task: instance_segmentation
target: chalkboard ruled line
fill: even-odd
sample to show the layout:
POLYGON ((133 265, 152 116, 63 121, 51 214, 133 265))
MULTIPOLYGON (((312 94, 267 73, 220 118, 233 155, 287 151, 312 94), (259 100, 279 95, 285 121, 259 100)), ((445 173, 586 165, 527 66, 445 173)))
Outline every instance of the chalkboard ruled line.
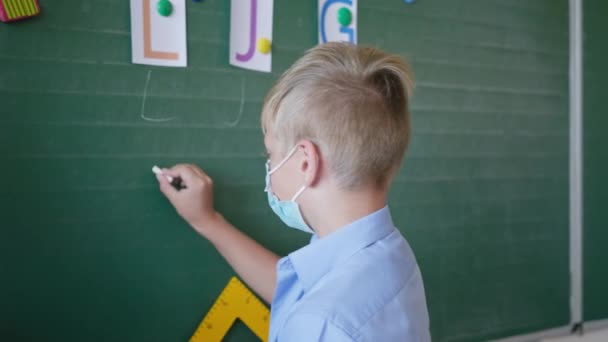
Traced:
POLYGON ((522 130, 512 127, 507 128, 489 129, 478 129, 460 130, 437 128, 439 129, 416 129, 412 133, 416 136, 427 135, 432 136, 436 135, 445 136, 469 136, 492 137, 503 137, 511 139, 519 137, 544 138, 549 137, 567 137, 569 134, 562 129, 548 130, 522 130))
MULTIPOLYGON (((483 219, 483 221, 478 221, 478 216, 471 214, 471 215, 461 217, 459 222, 439 223, 429 223, 425 224, 425 228, 431 228, 442 229, 460 227, 464 225, 479 224, 491 226, 496 225, 502 226, 505 225, 511 225, 515 227, 519 225, 549 223, 558 223, 562 219, 550 216, 525 217, 494 219, 483 219)), ((460 249, 470 245, 470 243, 462 242, 452 241, 449 243, 443 244, 439 243, 433 248, 444 249, 460 249)), ((526 239, 511 239, 510 242, 515 241, 525 240, 530 242, 535 241, 556 240, 556 235, 547 232, 546 235, 540 235, 524 238, 526 239)), ((488 240, 488 242, 504 244, 509 242, 502 241, 488 240)))
MULTIPOLYGON (((481 193, 477 194, 473 193, 465 198, 453 199, 440 198, 440 196, 432 196, 436 198, 425 198, 417 199, 414 204, 406 195, 402 199, 393 198, 389 199, 389 205, 393 208, 401 208, 406 211, 416 211, 425 209, 434 210, 438 207, 446 216, 445 209, 446 205, 457 206, 460 213, 467 213, 467 215, 473 215, 471 211, 462 210, 463 207, 471 207, 471 209, 481 206, 487 210, 492 211, 491 206, 505 206, 509 203, 521 204, 523 202, 531 202, 546 203, 562 197, 562 193, 538 195, 533 195, 519 194, 515 195, 504 193, 497 196, 485 196, 481 193)), ((26 189, 17 189, 13 190, 6 188, 0 190, 0 195, 10 195, 17 192, 25 194, 28 193, 39 193, 43 195, 54 194, 61 194, 65 195, 91 193, 118 194, 115 196, 121 196, 130 193, 139 194, 143 192, 150 193, 156 193, 159 189, 153 176, 147 185, 119 186, 121 185, 109 186, 88 186, 74 187, 48 188, 40 189, 36 191, 30 188, 26 189)), ((260 182, 241 182, 243 183, 233 184, 232 189, 240 188, 244 191, 251 191, 248 189, 264 189, 264 184, 260 182)), ((554 213, 552 211, 546 215, 554 219, 554 213)), ((237 211, 241 212, 246 209, 240 209, 237 211)))
MULTIPOLYGON (((466 14, 460 16, 456 16, 444 14, 437 14, 417 13, 409 12, 405 10, 379 6, 375 5, 365 5, 361 4, 358 8, 370 10, 365 14, 368 16, 375 12, 379 12, 383 15, 393 16, 403 20, 403 18, 408 18, 408 20, 416 20, 422 22, 438 22, 442 24, 462 24, 471 26, 483 30, 489 29, 494 30, 498 33, 502 33, 507 30, 511 34, 515 32, 524 36, 528 36, 531 34, 539 34, 548 35, 553 38, 556 36, 555 32, 546 28, 546 24, 532 27, 522 27, 519 25, 508 24, 508 22, 504 24, 500 24, 496 22, 476 20, 465 16, 466 14)), ((567 32, 562 32, 562 38, 555 41, 562 42, 566 41, 568 35, 567 32)))
POLYGON ((499 155, 512 158, 527 157, 538 157, 542 156, 551 157, 557 157, 566 158, 567 154, 561 152, 551 151, 542 151, 538 152, 522 151, 515 152, 511 151, 506 151, 498 153, 496 152, 481 152, 473 153, 469 152, 457 153, 436 153, 424 151, 417 152, 419 151, 411 150, 406 157, 406 163, 411 158, 417 158, 423 156, 440 159, 451 157, 457 158, 461 157, 465 159, 474 158, 491 158, 499 155))
MULTIPOLYGON (((259 124, 248 125, 238 125, 243 116, 241 110, 238 115, 234 120, 230 121, 213 123, 178 123, 162 122, 162 126, 156 123, 97 121, 25 121, 13 122, 4 120, 3 124, 13 126, 73 127, 111 127, 165 129, 209 129, 212 131, 219 129, 237 129, 237 124, 239 131, 260 131, 260 136, 262 136, 262 132, 259 124)), ((515 127, 510 127, 506 128, 486 129, 461 129, 439 128, 433 129, 423 128, 414 129, 413 136, 438 136, 495 137, 513 139, 519 137, 537 138, 558 137, 556 138, 568 136, 568 132, 562 129, 528 130, 515 127)))
MULTIPOLYGON (((534 262, 529 259, 533 255, 539 264, 543 257, 538 255, 535 250, 539 249, 539 243, 549 243, 554 246, 553 242, 566 242, 566 240, 560 238, 556 238, 555 235, 547 234, 545 235, 537 235, 523 236, 516 239, 504 239, 499 242, 487 240, 480 238, 475 243, 480 243, 486 246, 506 247, 518 246, 517 249, 529 249, 529 255, 519 254, 504 255, 498 262, 487 265, 482 264, 479 258, 483 257, 476 256, 474 260, 478 260, 478 265, 472 265, 471 272, 480 272, 491 271, 501 267, 519 265, 527 265, 529 261, 532 265, 534 262)), ((555 226, 560 220, 555 220, 545 219, 547 220, 527 221, 510 223, 492 222, 482 222, 481 225, 487 224, 488 226, 492 225, 500 228, 507 229, 515 225, 521 225, 522 227, 529 228, 534 225, 542 224, 555 226)), ((451 246, 449 237, 448 239, 439 239, 434 247, 437 251, 448 252, 452 251, 456 252, 463 249, 470 249, 475 244, 456 242, 451 246)), ((464 224, 452 228, 473 226, 478 225, 473 222, 469 222, 469 224, 464 224)), ((464 271, 457 266, 456 269, 461 272, 468 273, 470 270, 464 271)), ((453 227, 438 227, 441 229, 451 228, 453 227)), ((521 230, 516 233, 522 234, 521 230)))
MULTIPOLYGON (((138 175, 137 180, 133 179, 125 178, 124 183, 117 183, 114 179, 104 179, 112 185, 100 185, 68 184, 60 186, 42 188, 35 191, 32 189, 22 189, 26 192, 35 192, 43 194, 61 194, 97 192, 105 195, 112 196, 116 193, 120 193, 114 197, 123 196, 127 193, 137 194, 146 193, 151 193, 156 194, 158 191, 158 183, 153 175, 149 177, 148 172, 143 172, 146 176, 143 181, 138 175)), ((229 188, 232 190, 239 189, 244 193, 253 189, 255 192, 260 191, 260 196, 264 199, 263 189, 264 189, 263 177, 259 177, 263 181, 248 181, 231 182, 229 186, 218 183, 218 186, 224 189, 229 188)), ((21 189, 15 189, 5 188, 0 191, 0 195, 14 193, 16 190, 21 191, 21 189)), ((263 167, 260 167, 260 174, 263 174, 263 167)))
MULTIPOLYGON (((45 62, 66 63, 72 65, 87 65, 92 64, 97 65, 120 66, 133 67, 132 63, 123 59, 115 60, 108 60, 106 59, 102 61, 98 60, 61 57, 26 56, 12 55, 5 52, 0 55, 0 60, 20 61, 41 62, 45 62)), ((226 66, 216 66, 212 67, 208 66, 199 66, 194 65, 188 66, 188 70, 199 71, 220 72, 237 76, 241 76, 243 74, 240 70, 226 66)))
POLYGON ((59 32, 67 32, 71 31, 75 32, 94 33, 101 33, 106 34, 126 36, 130 36, 130 30, 125 29, 125 30, 118 29, 100 28, 71 27, 67 26, 46 25, 39 28, 45 30, 51 30, 59 32))
MULTIPOLYGON (((504 72, 505 76, 512 76, 513 73, 520 72, 527 77, 531 77, 536 74, 541 75, 561 76, 568 77, 565 73, 550 71, 539 69, 531 69, 519 67, 511 67, 484 65, 479 65, 446 61, 444 60, 437 60, 410 58, 413 63, 432 65, 439 65, 448 67, 469 68, 476 70, 483 69, 490 71, 504 72)), ((21 61, 25 60, 31 62, 44 62, 64 64, 99 65, 104 65, 122 67, 127 67, 132 65, 130 63, 118 62, 100 62, 93 60, 76 60, 64 58, 46 57, 25 57, 12 56, 4 54, 0 54, 0 60, 21 61)), ((242 77, 242 74, 232 69, 218 68, 210 68, 193 66, 188 68, 193 71, 214 73, 211 75, 203 75, 209 78, 224 76, 242 77)), ((534 92, 538 88, 529 88, 534 92)), ((260 96, 259 102, 261 102, 263 96, 260 96)), ((524 87, 517 87, 520 89, 527 89, 524 87)), ((500 82, 496 82, 495 85, 500 85, 500 82)), ((478 82, 473 79, 472 82, 478 82)), ((419 86, 421 83, 417 83, 419 86)))
POLYGON ((262 137, 261 127, 259 123, 249 125, 238 123, 238 118, 230 122, 205 123, 195 122, 190 123, 186 122, 182 123, 174 122, 150 123, 142 122, 128 122, 96 121, 26 121, 16 122, 4 121, 3 124, 10 125, 51 126, 60 127, 100 127, 133 128, 168 129, 206 129, 219 130, 224 129, 239 130, 232 132, 245 131, 259 131, 262 137))
MULTIPOLYGON (((525 43, 516 44, 510 41, 508 42, 504 41, 504 37, 491 40, 487 38, 484 39, 480 38, 474 39, 471 37, 465 40, 458 40, 457 37, 447 37, 447 38, 428 35, 428 36, 420 34, 420 40, 430 43, 434 43, 439 47, 446 51, 453 47, 468 48, 472 53, 477 52, 490 52, 503 53, 508 52, 521 57, 544 55, 554 57, 563 58, 567 65, 568 54, 560 52, 561 48, 539 48, 537 44, 525 43), (476 43, 471 43, 472 40, 476 43)), ((544 64, 531 63, 540 67, 545 67, 544 64)), ((406 52, 410 50, 398 50, 406 52)))
POLYGON ((465 332, 455 333, 451 333, 449 336, 442 339, 443 342, 456 342, 472 340, 480 336, 484 336, 487 334, 495 334, 499 333, 503 330, 507 331, 507 333, 511 331, 537 331, 541 327, 546 325, 545 320, 539 316, 538 319, 534 320, 530 318, 530 312, 520 315, 524 317, 519 318, 520 323, 518 325, 510 319, 509 323, 500 324, 494 323, 489 325, 487 318, 490 313, 485 312, 476 321, 469 317, 467 323, 466 321, 467 326, 474 326, 481 327, 481 325, 485 323, 485 327, 470 330, 465 332))
MULTIPOLYGON (((89 113, 65 113, 63 118, 50 117, 42 119, 33 118, 29 119, 25 118, 21 121, 16 121, 20 119, 10 115, 4 119, 3 124, 8 126, 21 127, 31 126, 36 127, 80 127, 84 128, 107 127, 113 127, 126 129, 139 127, 149 129, 160 129, 164 130, 179 129, 191 130, 196 129, 212 132, 216 130, 228 129, 240 132, 261 131, 258 113, 246 114, 248 122, 229 128, 223 120, 209 121, 178 120, 160 124, 139 121, 136 113, 126 114, 120 120, 114 119, 104 121, 104 116, 113 114, 97 113, 89 117, 89 113)), ((520 123, 514 123, 517 118, 508 117, 502 118, 478 118, 479 120, 492 121, 504 121, 501 128, 490 128, 482 122, 470 129, 470 125, 456 123, 452 124, 442 124, 441 120, 448 120, 453 117, 461 119, 466 118, 470 120, 475 119, 475 116, 453 116, 449 114, 433 114, 432 121, 428 119, 428 114, 417 114, 421 117, 414 117, 414 127, 412 132, 414 136, 430 136, 444 134, 454 137, 463 136, 490 137, 499 137, 508 139, 521 138, 544 138, 559 137, 567 135, 559 122, 542 127, 542 122, 527 119, 520 123), (537 130, 523 128, 526 124, 532 127, 536 126, 541 127, 537 130)))
MULTIPOLYGON (((543 186, 551 187, 568 179, 568 175, 565 171, 563 175, 539 175, 527 177, 511 177, 507 176, 493 177, 468 176, 458 177, 445 177, 423 178, 425 177, 416 178, 408 176, 393 182, 395 188, 401 191, 408 192, 407 186, 414 184, 433 184, 439 186, 449 186, 453 185, 466 186, 470 185, 476 187, 477 191, 481 191, 481 189, 486 189, 489 191, 493 191, 505 184, 511 184, 528 183, 532 184, 539 189, 543 189, 544 194, 547 190, 543 186)), ((498 198, 502 198, 504 193, 497 192, 498 198)), ((549 196, 560 194, 562 196, 563 192, 556 192, 549 196)), ((466 191, 472 190, 467 187, 466 191)), ((527 189, 533 189, 529 187, 527 189)))
MULTIPOLYGON (((556 92, 541 91, 530 89, 502 88, 496 87, 478 86, 456 85, 436 84, 425 82, 418 82, 417 87, 418 91, 425 89, 443 90, 447 91, 460 92, 500 94, 505 94, 532 97, 568 98, 567 96, 556 92)), ((38 89, 11 87, 0 87, 0 91, 8 90, 13 93, 55 94, 86 95, 110 95, 120 97, 132 97, 134 96, 141 97, 142 93, 104 90, 87 91, 72 89, 56 90, 58 89, 38 89)), ((206 95, 185 95, 176 93, 168 95, 155 94, 146 96, 162 99, 191 100, 201 100, 199 101, 212 100, 241 101, 240 99, 219 97, 213 97, 206 95)))
MULTIPOLYGON (((145 73, 147 69, 134 65, 128 61, 122 60, 105 60, 76 58, 56 57, 42 56, 38 55, 26 56, 11 54, 5 51, 0 54, 0 60, 8 61, 20 66, 29 71, 37 70, 52 71, 53 66, 40 64, 42 62, 49 64, 67 64, 71 69, 80 64, 89 68, 84 70, 99 73, 98 65, 103 65, 111 67, 116 66, 116 70, 125 70, 133 74, 140 73, 145 73), (25 68, 26 62, 32 62, 30 68, 25 68)), ((222 65, 212 67, 206 66, 194 66, 188 66, 188 70, 184 69, 177 70, 182 74, 186 73, 191 76, 197 73, 203 78, 202 81, 227 77, 243 77, 243 71, 233 67, 222 65)), ((248 79, 253 80, 262 80, 271 85, 274 78, 266 74, 262 75, 248 75, 248 79)), ((171 74, 161 67, 151 67, 163 74, 171 74)), ((0 67, 5 68, 8 63, 2 63, 0 67)), ((264 90, 259 93, 265 95, 264 90)), ((106 72, 112 70, 106 68, 106 72)), ((9 67, 8 71, 13 71, 9 67)), ((175 72, 174 75, 180 75, 175 72)))
MULTIPOLYGON (((545 15, 547 11, 546 2, 540 1, 521 1, 517 2, 513 1, 506 2, 501 0, 482 0, 482 2, 490 3, 494 6, 501 7, 506 9, 522 11, 532 14, 545 15)), ((562 14, 567 17, 567 8, 563 8, 562 14)), ((556 4, 552 3, 553 6, 561 4, 558 2, 554 2, 556 4)))
MULTIPOLYGON (((146 179, 149 181, 142 182, 139 184, 127 184, 127 182, 136 182, 132 180, 125 179, 125 183, 116 183, 116 181, 111 179, 105 179, 113 184, 109 185, 87 185, 79 184, 65 185, 58 188, 51 188, 37 189, 36 192, 45 193, 71 193, 94 192, 103 192, 108 193, 121 192, 133 192, 150 191, 154 192, 158 190, 158 185, 155 177, 153 175, 146 179)), ((237 183, 231 183, 231 188, 247 188, 259 186, 262 192, 265 185, 263 182, 246 182, 240 181, 237 183)), ((0 193, 13 192, 9 189, 2 189, 0 193)), ((264 169, 260 166, 260 170, 264 169)), ((149 173, 145 172, 146 176, 149 173)), ((261 174, 264 171, 260 171, 261 174)), ((26 192, 31 190, 25 190, 26 192)))
POLYGON ((549 160, 559 162, 563 162, 563 158, 567 156, 565 154, 551 155, 543 153, 541 154, 523 155, 509 156, 502 154, 496 155, 470 156, 460 154, 445 156, 438 160, 436 157, 423 155, 418 155, 412 156, 406 155, 406 161, 442 163, 443 162, 477 162, 494 163, 501 162, 513 164, 513 163, 535 161, 544 161, 549 160))
MULTIPOLYGON (((413 102, 411 109, 414 118, 430 115, 437 116, 453 116, 461 118, 466 117, 473 117, 482 118, 487 116, 520 117, 543 117, 543 120, 554 120, 549 117, 562 118, 567 114, 567 109, 561 107, 557 110, 548 111, 544 108, 529 110, 518 108, 510 108, 506 112, 504 107, 499 109, 492 106, 473 106, 469 105, 461 106, 431 104, 427 102, 413 102)), ((73 93, 69 92, 60 93, 51 91, 46 94, 41 93, 37 90, 33 90, 29 89, 25 90, 13 91, 13 89, 0 89, 0 93, 9 94, 10 97, 23 93, 28 94, 35 94, 41 96, 52 96, 54 100, 59 96, 64 96, 68 98, 79 97, 116 97, 140 99, 142 94, 130 94, 126 95, 118 93, 108 94, 73 93)), ((220 102, 233 103, 239 101, 235 98, 215 98, 206 100, 220 102)), ((246 100, 247 105, 255 105, 261 109, 261 98, 251 98, 246 100)), ((116 113, 104 112, 100 109, 96 114, 107 115, 116 113)), ((567 130, 566 125, 564 129, 567 130)))
POLYGON ((443 199, 439 199, 440 196, 434 196, 437 198, 431 199, 422 199, 418 200, 414 203, 405 199, 393 199, 389 200, 390 206, 403 206, 404 209, 411 210, 416 210, 420 207, 431 207, 444 206, 447 204, 456 204, 460 206, 468 206, 484 204, 491 205, 505 205, 506 202, 518 203, 524 201, 534 201, 543 202, 549 200, 553 200, 556 198, 562 197, 562 193, 540 195, 528 194, 524 194, 512 195, 504 193, 497 196, 485 196, 477 194, 477 196, 474 194, 458 200, 443 199))
POLYGON ((259 154, 233 154, 227 153, 217 154, 195 153, 181 154, 183 153, 143 153, 121 154, 95 154, 91 153, 81 154, 55 154, 51 153, 37 154, 27 154, 27 153, 0 155, 0 158, 5 159, 25 160, 29 159, 48 160, 48 159, 67 160, 77 159, 88 160, 100 159, 107 160, 115 160, 152 159, 190 159, 194 160, 211 159, 255 159, 266 160, 265 159, 262 149, 259 154))
MULTIPOLYGON (((222 155, 201 153, 193 154, 164 153, 145 154, 147 153, 123 154, 96 154, 92 153, 82 154, 53 154, 45 153, 31 154, 26 153, 14 154, 0 154, 0 158, 11 159, 81 159, 124 159, 177 158, 210 159, 226 159, 237 158, 241 159, 248 158, 263 158, 261 150, 260 155, 246 154, 231 154, 223 153, 222 155)), ((438 153, 420 152, 412 151, 406 158, 406 162, 418 158, 430 158, 439 159, 450 158, 467 160, 473 158, 485 159, 500 156, 507 158, 542 158, 565 157, 565 153, 551 151, 535 152, 524 151, 518 152, 505 151, 500 153, 483 152, 475 153, 438 153)))
POLYGON ((480 181, 519 181, 542 180, 562 180, 567 179, 567 173, 562 176, 541 172, 541 173, 522 176, 515 176, 499 175, 501 176, 479 175, 447 176, 408 176, 403 179, 394 180, 392 184, 407 183, 430 183, 447 182, 471 180, 480 181))
POLYGON ((425 37, 424 40, 442 45, 451 46, 457 46, 471 48, 488 49, 502 51, 516 52, 520 54, 549 55, 557 57, 563 57, 566 64, 569 57, 568 56, 568 50, 559 49, 551 50, 539 49, 535 47, 525 47, 515 46, 504 43, 500 44, 493 42, 477 43, 463 42, 454 40, 450 40, 442 38, 435 38, 425 37))
MULTIPOLYGON (((440 183, 444 186, 467 183, 474 183, 485 182, 492 185, 503 183, 522 183, 543 181, 552 182, 561 182, 568 179, 567 175, 560 176, 541 174, 540 175, 518 176, 448 176, 426 177, 411 177, 409 176, 402 179, 396 180, 393 183, 396 188, 400 189, 401 192, 407 193, 410 189, 406 188, 412 184, 422 184, 438 186, 440 183)), ((502 194, 496 198, 502 198, 502 194)), ((471 192, 471 189, 466 190, 471 192)))
MULTIPOLYGON (((32 217, 28 218, 28 222, 35 222, 37 226, 53 225, 58 223, 70 226, 77 226, 71 228, 82 229, 82 223, 117 223, 121 222, 128 223, 137 223, 136 227, 129 224, 127 230, 141 230, 143 225, 151 222, 157 224, 160 220, 168 218, 166 212, 159 213, 157 212, 151 212, 140 211, 135 214, 131 213, 122 214, 108 213, 102 216, 93 216, 89 215, 77 216, 60 216, 32 217)), ((264 210, 259 210, 244 208, 239 211, 239 215, 247 216, 251 217, 262 213, 271 217, 272 212, 264 210)), ((150 248, 157 248, 156 244, 150 248)), ((191 241, 199 241, 197 238, 191 241)), ((158 191, 158 187, 154 190, 158 191)))
POLYGON ((502 87, 493 87, 485 85, 473 86, 462 84, 458 84, 438 83, 421 81, 416 84, 416 88, 425 88, 445 90, 465 91, 479 93, 491 93, 504 94, 502 93, 521 95, 531 95, 545 97, 567 98, 567 95, 559 91, 546 91, 534 89, 523 89, 520 87, 516 88, 502 87))
MULTIPOLYGON (((492 11, 493 13, 497 11, 495 7, 501 7, 505 9, 520 11, 529 14, 545 14, 547 10, 546 6, 546 2, 541 1, 525 2, 521 1, 517 2, 505 2, 501 0, 482 0, 472 1, 468 1, 476 9, 480 9, 480 7, 489 5, 488 9, 492 11)), ((371 6, 364 4, 360 7, 367 8, 383 8, 390 9, 391 7, 386 7, 374 5, 375 6, 371 6)), ((567 15, 567 7, 563 7, 564 15, 567 15)), ((450 10, 450 7, 445 8, 446 12, 450 10)), ((472 14, 477 14, 477 11, 471 11, 472 14)), ((441 7, 447 7, 440 4, 441 7)), ((557 3, 558 6, 561 3, 557 3)), ((461 8, 467 8, 466 6, 461 8)))
POLYGON ((509 111, 478 107, 464 107, 456 108, 453 106, 445 106, 443 107, 434 105, 422 104, 418 104, 414 103, 411 108, 411 111, 415 113, 421 113, 439 115, 447 115, 451 114, 460 116, 461 115, 477 115, 481 116, 488 115, 515 116, 528 116, 532 117, 537 116, 546 116, 563 117, 567 111, 565 109, 561 111, 550 111, 546 112, 542 111, 531 111, 513 110, 509 111))
MULTIPOLYGON (((3 92, 17 94, 23 93, 28 94, 47 94, 70 95, 102 96, 127 97, 133 97, 141 99, 142 95, 141 90, 138 94, 137 92, 128 93, 116 91, 110 91, 106 90, 102 91, 86 91, 71 89, 69 90, 43 89, 10 88, 6 88, 0 87, 0 92, 3 92)), ((152 95, 148 94, 147 97, 163 99, 188 100, 197 100, 201 102, 210 101, 220 101, 240 103, 241 98, 236 98, 220 97, 204 95, 164 95, 156 94, 152 95)), ((247 104, 254 101, 246 100, 247 104)))
MULTIPOLYGON (((39 62, 51 62, 73 64, 89 64, 93 65, 102 64, 104 63, 97 60, 74 59, 58 57, 54 57, 34 56, 25 57, 17 55, 13 55, 2 53, 0 56, 0 60, 18 61, 39 62)), ((123 62, 121 65, 129 65, 130 63, 123 62)))
MULTIPOLYGON (((483 208, 483 212, 488 212, 496 216, 493 206, 505 206, 511 203, 517 203, 529 200, 529 198, 517 196, 512 196, 505 194, 499 197, 478 196, 476 199, 474 194, 464 199, 423 200, 413 204, 411 197, 408 202, 408 196, 404 195, 402 199, 389 199, 389 207, 396 209, 400 209, 400 214, 408 213, 411 218, 417 217, 419 222, 421 220, 426 224, 433 226, 437 225, 441 226, 448 225, 453 222, 444 218, 437 219, 438 223, 433 223, 432 219, 425 218, 424 215, 434 215, 440 211, 445 216, 449 216, 452 214, 446 213, 446 208, 456 209, 462 212, 468 212, 472 213, 475 208, 479 207, 483 208)), ((563 198, 563 193, 552 196, 547 196, 543 198, 538 198, 539 202, 544 201, 554 202, 558 199, 563 198)), ((558 219, 563 221, 563 217, 555 215, 556 210, 552 210, 546 214, 549 217, 558 219)), ((563 212, 567 217, 567 212, 559 210, 556 211, 563 212)), ((534 203, 530 205, 538 205, 538 203, 534 203)), ((535 198, 530 200, 536 200, 535 198)))
MULTIPOLYGON (((38 27, 38 29, 46 31, 51 30, 59 32, 73 31, 74 32, 99 33, 130 36, 130 31, 127 26, 123 29, 115 28, 93 28, 78 26, 68 26, 70 25, 61 26, 50 24, 46 24, 38 27)), ((207 20, 204 18, 209 17, 209 20, 218 20, 218 24, 221 24, 223 20, 229 20, 229 13, 221 11, 214 10, 204 6, 205 9, 197 10, 196 6, 189 6, 187 10, 188 14, 188 17, 192 17, 196 12, 196 20, 207 20), (219 20, 220 16, 222 20, 219 20)), ((204 35, 191 34, 192 37, 203 37, 208 38, 204 35)))
POLYGON ((484 114, 491 115, 510 115, 531 116, 546 116, 546 120, 559 120, 558 117, 564 118, 568 111, 563 106, 559 106, 560 101, 551 101, 548 99, 533 103, 530 103, 529 99, 518 98, 514 94, 513 98, 508 98, 502 97, 500 104, 493 101, 484 101, 483 105, 474 101, 480 97, 475 97, 475 93, 464 93, 465 97, 453 98, 455 97, 448 97, 449 93, 433 92, 431 95, 424 92, 416 92, 415 102, 412 108, 413 117, 416 117, 417 103, 427 103, 432 99, 436 101, 431 105, 424 105, 424 109, 435 111, 434 115, 449 115, 452 113, 467 113, 479 117, 484 114), (512 113, 505 113, 504 109, 508 106, 512 109, 512 113), (441 95, 445 96, 445 99, 436 98, 441 95), (457 100, 458 104, 454 104, 457 100), (529 105, 521 105, 525 103, 529 105), (516 103, 511 102, 516 101, 516 103))
MULTIPOLYGON (((489 64, 482 61, 475 63, 462 62, 451 60, 417 56, 408 57, 409 61, 417 65, 437 65, 470 68, 477 70, 481 69, 491 71, 504 71, 507 75, 511 72, 519 72, 526 73, 527 77, 537 74, 540 75, 558 75, 567 77, 568 73, 561 68, 551 69, 542 69, 537 66, 533 67, 528 67, 524 64, 515 64, 511 65, 499 64, 489 64)), ((61 57, 29 56, 25 56, 7 53, 7 51, 0 53, 0 60, 40 62, 49 62, 73 64, 92 65, 132 66, 132 63, 122 60, 106 60, 84 59, 61 57)), ((220 66, 214 67, 192 65, 187 68, 194 71, 217 72, 229 74, 236 76, 242 76, 242 71, 226 66, 220 66)), ((408 56, 408 52, 403 52, 404 55, 408 56)))
MULTIPOLYGON (((408 192, 407 186, 411 184, 442 184, 446 186, 450 184, 465 184, 475 182, 486 182, 494 187, 498 184, 503 183, 524 183, 534 181, 556 182, 566 180, 568 175, 560 176, 541 174, 539 175, 515 176, 449 176, 421 177, 409 176, 402 179, 395 180, 393 183, 396 189, 400 189, 400 191, 408 192), (405 185, 405 189, 400 187, 405 185)), ((89 189, 89 186, 75 185, 71 186, 67 185, 61 189, 89 189)), ((119 187, 124 191, 146 189, 135 185, 129 185, 134 187, 129 189, 127 185, 119 187)), ((117 188, 109 186, 96 187, 91 190, 100 191, 104 190, 109 191, 117 188)), ((241 182, 236 186, 244 186, 259 183, 241 182)), ((423 199, 418 199, 416 204, 427 203, 423 199)), ((446 200, 440 200, 436 203, 444 203, 446 200)), ((503 198, 504 194, 500 194, 499 198, 503 198)), ((35 191, 43 191, 40 188, 35 191)), ((521 199, 525 197, 517 197, 521 199)), ((118 160, 122 158, 115 158, 118 160)), ((413 191, 411 188, 409 191, 413 191)))
MULTIPOLYGON (((530 77, 530 75, 547 75, 568 77, 568 72, 563 70, 563 68, 555 69, 551 70, 547 69, 541 69, 537 67, 531 67, 529 68, 522 64, 504 65, 505 64, 496 65, 488 64, 481 61, 473 63, 464 61, 460 62, 449 59, 432 59, 416 56, 408 57, 408 60, 415 65, 437 65, 453 67, 459 67, 476 70, 499 71, 503 71, 507 74, 512 75, 513 72, 521 72, 526 74, 526 77, 530 77)), ((407 56, 407 52, 403 54, 407 56)))

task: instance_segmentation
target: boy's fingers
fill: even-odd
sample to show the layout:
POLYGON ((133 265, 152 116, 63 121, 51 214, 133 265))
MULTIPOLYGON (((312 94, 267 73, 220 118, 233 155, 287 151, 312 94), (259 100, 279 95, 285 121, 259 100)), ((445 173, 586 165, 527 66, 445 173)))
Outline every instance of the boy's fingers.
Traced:
POLYGON ((163 172, 168 175, 172 176, 174 178, 178 177, 182 179, 186 184, 191 184, 196 177, 198 176, 188 165, 184 164, 178 164, 169 169, 164 169, 163 172))
POLYGON ((176 195, 178 191, 172 186, 164 174, 157 174, 156 176, 159 183, 160 189, 163 194, 169 199, 171 199, 176 195))
POLYGON ((211 178, 203 171, 198 167, 195 165, 189 165, 189 166, 194 173, 195 173, 202 179, 208 183, 212 182, 211 181, 211 178))
POLYGON ((199 168, 194 165, 187 165, 190 169, 191 171, 197 175, 202 178, 204 178, 204 174, 199 168))
POLYGON ((185 164, 178 164, 169 169, 163 169, 163 173, 172 177, 180 177, 186 187, 189 184, 195 184, 198 182, 202 182, 202 184, 211 184, 212 182, 211 178, 203 171, 195 165, 185 164))

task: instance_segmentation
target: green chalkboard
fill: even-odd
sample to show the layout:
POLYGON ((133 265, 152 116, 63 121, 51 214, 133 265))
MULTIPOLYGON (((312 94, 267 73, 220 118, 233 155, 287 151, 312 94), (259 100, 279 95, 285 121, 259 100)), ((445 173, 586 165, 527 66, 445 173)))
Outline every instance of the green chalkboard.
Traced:
POLYGON ((608 267, 606 263, 608 256, 606 249, 608 242, 608 213, 605 208, 608 198, 608 153, 606 149, 608 141, 605 130, 608 125, 608 108, 604 97, 605 81, 608 76, 608 68, 605 63, 608 58, 608 48, 605 35, 608 29, 608 24, 605 19, 608 14, 608 3, 596 0, 585 0, 584 5, 584 33, 583 48, 584 68, 583 91, 584 162, 583 169, 584 195, 583 254, 584 258, 583 277, 583 305, 584 319, 588 321, 608 319, 608 267))
MULTIPOLYGON (((189 67, 180 69, 131 65, 128 0, 41 1, 43 14, 33 20, 0 25, 0 339, 10 341, 183 341, 188 338, 234 273, 213 248, 183 223, 159 192, 150 167, 188 161, 202 166, 215 180, 217 208, 233 223, 280 255, 304 245, 309 237, 283 228, 267 206, 264 191, 264 160, 259 114, 263 97, 279 74, 317 41, 316 1, 275 1, 273 72, 267 75, 228 66, 229 0, 187 1, 189 67), (166 122, 149 122, 141 117, 173 118, 166 122)), ((402 1, 359 1, 359 40, 409 57, 418 80, 413 107, 413 139, 405 164, 389 196, 394 219, 415 250, 424 276, 434 341, 478 341, 564 325, 569 322, 568 225, 568 4, 567 0, 517 1, 478 0, 456 1, 420 0, 410 6, 402 1)), ((242 325, 237 325, 226 341, 255 341, 253 335, 242 325)))

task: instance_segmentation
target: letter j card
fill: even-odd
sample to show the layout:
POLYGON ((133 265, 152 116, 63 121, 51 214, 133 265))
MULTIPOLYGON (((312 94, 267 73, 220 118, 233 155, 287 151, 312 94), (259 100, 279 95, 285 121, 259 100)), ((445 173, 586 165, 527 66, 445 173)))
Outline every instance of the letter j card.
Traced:
POLYGON ((231 0, 231 15, 229 61, 231 65, 253 70, 267 72, 271 72, 272 50, 273 10, 273 0, 231 0))

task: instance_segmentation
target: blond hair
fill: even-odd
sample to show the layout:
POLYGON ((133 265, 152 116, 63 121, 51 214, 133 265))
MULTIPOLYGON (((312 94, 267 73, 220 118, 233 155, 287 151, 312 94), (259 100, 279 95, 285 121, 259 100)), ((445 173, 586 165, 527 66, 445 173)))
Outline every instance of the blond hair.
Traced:
POLYGON ((334 42, 317 46, 311 49, 285 72, 266 96, 263 107, 261 119, 264 132, 270 130, 278 143, 281 155, 302 139, 310 140, 317 145, 341 187, 347 189, 354 189, 366 185, 387 186, 400 167, 409 141, 410 132, 409 105, 413 84, 413 77, 408 64, 401 58, 374 48, 334 42))

